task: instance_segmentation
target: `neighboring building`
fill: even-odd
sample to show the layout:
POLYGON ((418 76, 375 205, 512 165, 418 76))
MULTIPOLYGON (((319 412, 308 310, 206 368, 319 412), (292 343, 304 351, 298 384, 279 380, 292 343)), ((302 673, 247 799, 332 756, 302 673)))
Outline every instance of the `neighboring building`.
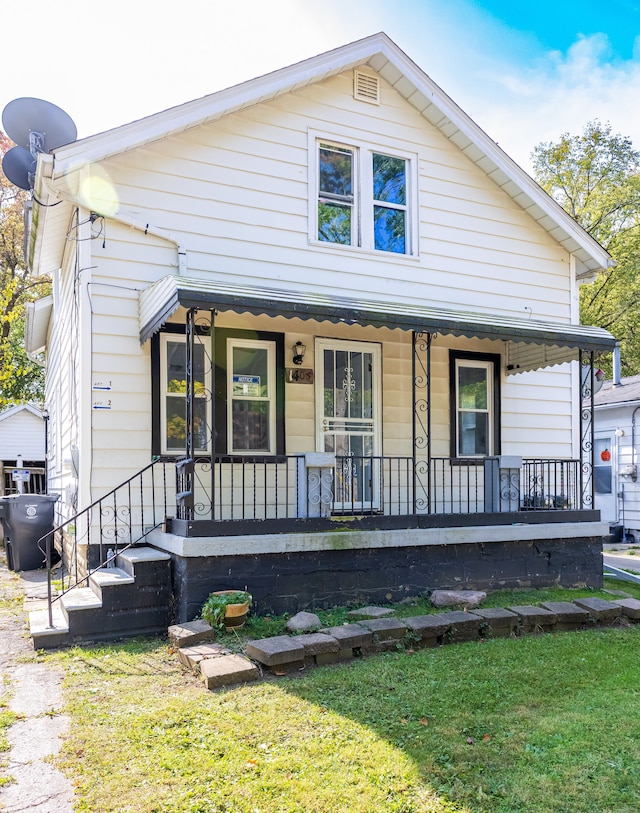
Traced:
POLYGON ((210 590, 248 586, 260 612, 402 597, 445 585, 489 587, 601 581, 601 538, 608 530, 592 507, 592 458, 580 405, 580 364, 614 348, 614 338, 604 330, 578 324, 578 287, 611 262, 608 254, 382 33, 262 77, 38 156, 28 256, 35 274, 53 274, 53 297, 32 314, 29 352, 46 348, 50 476, 69 518, 130 478, 108 501, 116 525, 88 512, 70 523, 91 560, 99 547, 142 540, 172 555, 177 616, 191 619, 210 590))
POLYGON ((595 396, 594 442, 595 508, 600 510, 602 519, 612 526, 618 540, 622 541, 623 536, 629 541, 640 539, 640 484, 638 480, 638 456, 637 445, 640 441, 640 375, 619 378, 618 384, 607 380, 595 396))
POLYGON ((24 493, 42 493, 46 490, 45 471, 45 421, 42 411, 37 407, 30 404, 23 404, 8 408, 0 414, 0 482, 3 495, 14 494, 21 490, 24 493))

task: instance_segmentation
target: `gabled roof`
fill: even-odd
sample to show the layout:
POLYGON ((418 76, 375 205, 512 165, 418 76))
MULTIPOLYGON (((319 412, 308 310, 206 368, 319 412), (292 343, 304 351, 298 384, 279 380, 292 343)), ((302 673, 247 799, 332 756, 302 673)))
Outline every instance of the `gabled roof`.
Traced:
POLYGON ((640 403, 640 375, 633 375, 635 376, 622 377, 619 384, 614 385, 612 381, 606 381, 600 390, 594 397, 594 403, 597 408, 615 407, 640 403))
POLYGON ((24 411, 30 413, 39 419, 43 419, 43 412, 37 407, 31 404, 20 404, 15 406, 7 408, 7 409, 0 413, 0 422, 4 421, 24 411))
MULTIPOLYGON (((47 165, 53 184, 88 162, 96 162, 160 139, 219 119, 231 113, 274 98, 356 67, 367 67, 378 73, 428 121, 437 128, 569 252, 575 255, 589 274, 612 264, 610 255, 589 235, 548 195, 473 121, 383 32, 371 36, 227 89, 54 150, 52 164, 49 155, 38 161, 37 200, 47 203, 55 199, 43 179, 43 167, 47 165)), ((63 214, 62 206, 41 211, 38 229, 46 228, 47 219, 59 220, 63 214)), ((34 255, 41 250, 41 236, 37 234, 34 255)))

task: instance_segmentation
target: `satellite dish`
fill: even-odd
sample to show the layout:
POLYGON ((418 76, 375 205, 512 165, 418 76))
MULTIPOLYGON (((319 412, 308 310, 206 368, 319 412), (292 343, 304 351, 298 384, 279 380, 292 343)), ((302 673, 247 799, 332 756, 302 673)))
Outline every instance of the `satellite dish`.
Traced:
POLYGON ((2 169, 5 175, 10 182, 22 189, 29 190, 33 187, 32 180, 36 170, 36 161, 29 151, 21 146, 16 146, 7 151, 4 156, 2 162, 2 169))
POLYGON ((2 121, 5 132, 17 145, 33 152, 47 152, 58 147, 75 141, 77 137, 77 128, 68 114, 56 105, 41 99, 29 97, 22 97, 9 102, 5 107, 2 114, 2 121))

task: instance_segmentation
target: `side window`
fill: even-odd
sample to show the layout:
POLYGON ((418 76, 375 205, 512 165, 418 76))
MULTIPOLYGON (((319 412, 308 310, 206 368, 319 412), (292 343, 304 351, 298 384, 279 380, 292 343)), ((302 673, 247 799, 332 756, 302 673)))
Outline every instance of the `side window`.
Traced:
POLYGON ((276 420, 275 397, 275 342, 229 338, 227 342, 227 410, 227 443, 228 453, 275 454, 276 420))
POLYGON ((451 457, 456 458, 481 458, 499 453, 499 356, 482 355, 475 357, 471 354, 451 352, 450 361, 451 445, 451 457))
MULTIPOLYGON (((184 335, 161 334, 160 373, 161 388, 160 397, 160 421, 162 441, 162 453, 171 454, 185 453, 186 369, 186 349, 184 335)), ((196 452, 205 453, 209 450, 210 402, 210 365, 205 364, 205 347, 197 342, 194 347, 194 372, 195 384, 194 421, 194 439, 196 452)))

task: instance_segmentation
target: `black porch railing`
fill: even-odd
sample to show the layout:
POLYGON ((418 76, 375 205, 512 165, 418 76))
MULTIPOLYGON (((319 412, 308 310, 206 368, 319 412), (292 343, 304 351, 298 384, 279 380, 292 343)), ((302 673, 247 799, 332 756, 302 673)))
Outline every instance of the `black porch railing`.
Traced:
POLYGON ((149 534, 174 515, 179 519, 221 522, 276 519, 298 520, 314 516, 365 514, 403 517, 419 514, 478 514, 496 511, 496 502, 506 497, 511 510, 540 511, 582 509, 580 460, 525 459, 515 475, 511 471, 505 480, 495 457, 483 462, 432 458, 429 465, 406 457, 335 457, 335 465, 325 467, 310 465, 306 455, 267 457, 219 457, 171 462, 155 461, 77 514, 65 520, 38 541, 47 561, 49 622, 52 626, 52 604, 72 588, 87 582, 90 573, 112 564, 116 554, 144 541, 149 534), (62 555, 62 586, 54 598, 52 586, 52 567, 54 543, 62 555))
POLYGON ((70 590, 87 582, 90 573, 113 564, 116 554, 142 542, 150 532, 160 526, 174 507, 169 501, 175 480, 172 463, 155 461, 74 516, 62 521, 51 531, 39 539, 37 543, 44 555, 48 571, 48 624, 52 626, 52 608, 54 603, 70 590), (53 596, 52 571, 54 544, 62 555, 61 588, 53 596))
POLYGON ((507 482, 499 470, 497 457, 484 461, 432 458, 429 463, 406 457, 370 456, 335 456, 335 466, 324 469, 304 466, 304 455, 263 457, 225 456, 180 461, 177 465, 177 515, 178 519, 222 521, 281 519, 297 519, 314 515, 314 507, 326 503, 330 514, 381 514, 388 516, 423 514, 476 514, 499 510, 575 510, 581 508, 580 460, 524 459, 518 474, 511 472, 507 482), (501 496, 508 489, 510 509, 496 508, 496 487, 488 483, 496 477, 501 496))

